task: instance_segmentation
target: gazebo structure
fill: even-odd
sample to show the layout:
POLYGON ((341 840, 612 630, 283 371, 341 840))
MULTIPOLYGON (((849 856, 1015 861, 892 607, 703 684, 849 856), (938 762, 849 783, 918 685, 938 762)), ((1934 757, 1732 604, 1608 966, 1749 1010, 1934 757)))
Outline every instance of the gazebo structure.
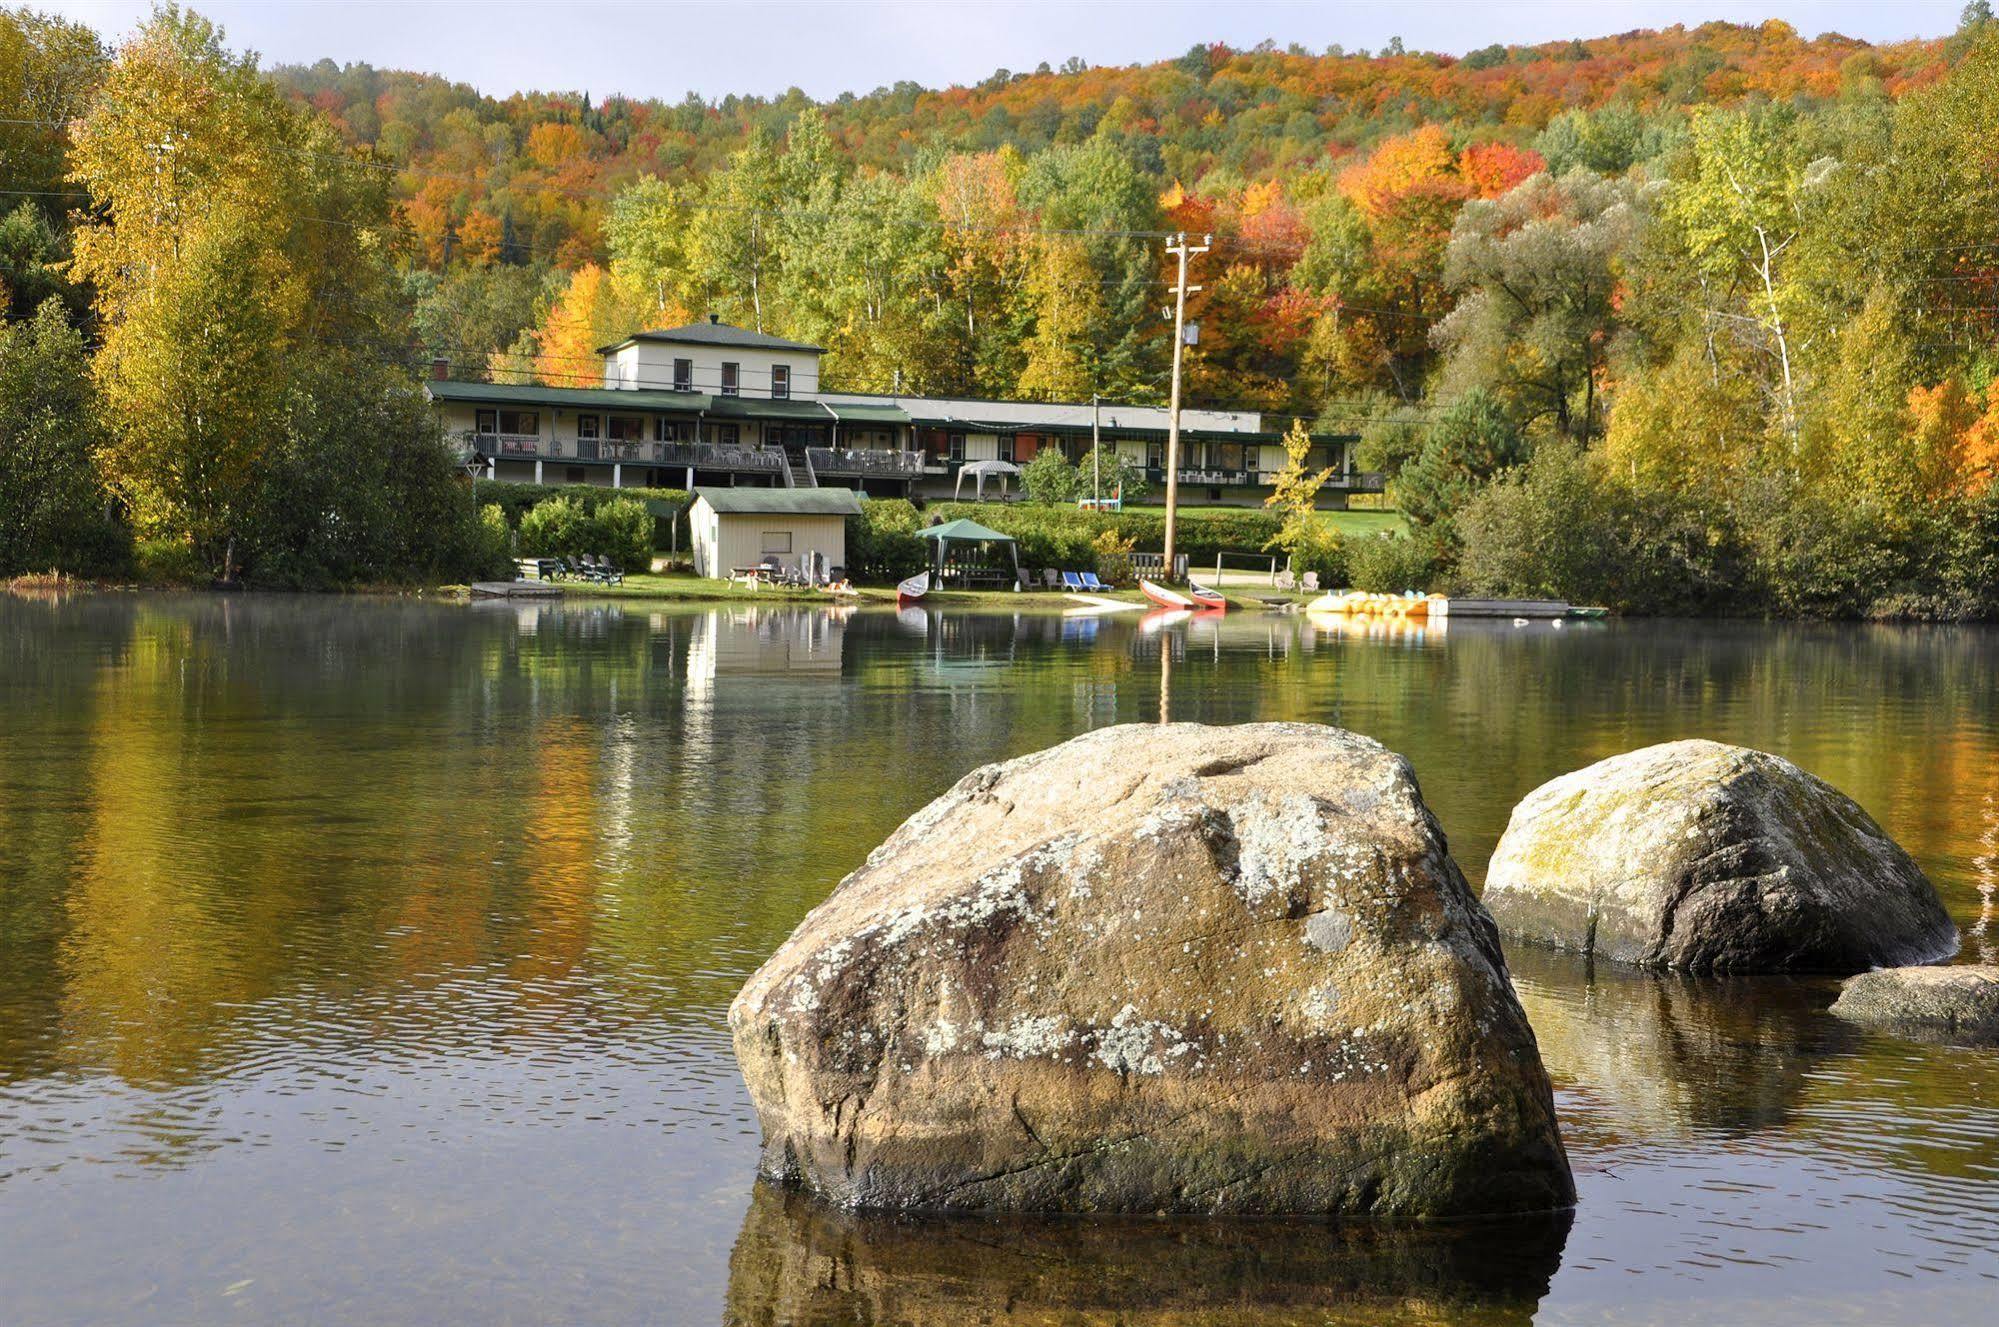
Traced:
POLYGON ((961 518, 919 530, 918 535, 932 544, 931 564, 932 584, 941 586, 950 580, 965 585, 1018 586, 1020 582, 1018 547, 1014 538, 968 519, 961 518), (954 562, 949 559, 949 547, 954 544, 994 552, 1003 546, 1011 567, 1010 574, 994 561, 954 562))
POLYGON ((995 477, 999 481, 1001 497, 1006 497, 1008 479, 1021 475, 1020 467, 1010 462, 998 460, 981 460, 967 463, 961 466, 957 473, 954 491, 954 500, 962 499, 962 480, 969 475, 975 478, 975 499, 983 502, 984 483, 988 477, 995 477))

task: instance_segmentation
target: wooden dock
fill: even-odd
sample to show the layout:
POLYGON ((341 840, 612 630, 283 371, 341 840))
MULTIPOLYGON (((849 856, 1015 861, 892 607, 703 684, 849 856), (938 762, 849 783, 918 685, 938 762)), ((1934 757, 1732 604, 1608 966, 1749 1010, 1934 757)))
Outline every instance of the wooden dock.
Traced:
POLYGON ((475 599, 507 599, 552 600, 561 599, 562 587, 548 582, 526 580, 474 582, 470 587, 471 597, 475 599))

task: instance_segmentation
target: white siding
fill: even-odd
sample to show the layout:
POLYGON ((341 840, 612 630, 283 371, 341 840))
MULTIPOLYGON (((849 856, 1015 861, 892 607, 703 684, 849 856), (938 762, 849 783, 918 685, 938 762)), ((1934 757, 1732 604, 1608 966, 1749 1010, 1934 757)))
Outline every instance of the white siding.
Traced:
POLYGON ((704 500, 699 500, 690 513, 690 532, 696 575, 713 578, 726 578, 734 568, 758 565, 768 551, 788 567, 796 566, 802 554, 815 552, 824 555, 829 567, 846 565, 844 517, 828 515, 718 513, 704 500), (789 551, 765 548, 767 533, 788 536, 789 551))
POLYGON ((692 391, 707 395, 722 395, 722 364, 729 361, 739 365, 738 394, 745 397, 767 398, 771 395, 772 367, 783 364, 791 369, 790 397, 803 399, 818 392, 818 355, 808 351, 789 352, 656 341, 638 341, 604 357, 604 385, 609 388, 672 390, 674 359, 692 360, 692 391))

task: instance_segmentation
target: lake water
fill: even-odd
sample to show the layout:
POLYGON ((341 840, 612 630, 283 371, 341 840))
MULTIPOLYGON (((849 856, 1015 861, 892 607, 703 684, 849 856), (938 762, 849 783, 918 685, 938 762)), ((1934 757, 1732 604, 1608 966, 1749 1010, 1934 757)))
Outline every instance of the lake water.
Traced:
POLYGON ((1172 1323, 1989 1322, 1999 1318, 1999 1055, 1855 1032, 1823 1013, 1835 987, 1825 980, 1683 981, 1581 967, 1527 947, 1508 950, 1556 1089, 1581 1198, 1572 1220, 1396 1235, 1301 1223, 906 1222, 841 1218, 753 1184, 756 1131, 728 1046, 725 1004, 809 907, 901 820, 972 767, 1114 722, 1158 720, 1164 700, 1176 720, 1319 720, 1364 731, 1407 755, 1475 885, 1513 802, 1548 777, 1652 740, 1705 735, 1781 752, 1853 794, 1922 861, 1965 933, 1965 959, 1999 958, 1999 633, 1971 630, 1646 623, 1341 636, 1294 617, 1243 615, 1147 631, 1130 618, 759 608, 521 607, 330 599, 95 596, 48 604, 0 596, 0 1323, 1172 1323))

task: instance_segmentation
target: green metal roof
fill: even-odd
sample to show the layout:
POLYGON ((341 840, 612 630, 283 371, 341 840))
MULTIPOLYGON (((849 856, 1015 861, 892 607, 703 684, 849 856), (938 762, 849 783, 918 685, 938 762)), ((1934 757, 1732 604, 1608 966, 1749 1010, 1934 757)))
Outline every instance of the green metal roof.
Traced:
POLYGON ((993 530, 969 519, 959 518, 945 523, 924 528, 918 531, 919 537, 944 541, 1014 543, 1014 537, 993 530))
POLYGON ((553 387, 530 384, 503 384, 452 380, 427 382, 423 385, 433 400, 479 404, 564 406, 612 413, 637 410, 666 411, 692 414, 708 409, 713 398, 702 394, 657 390, 633 390, 596 387, 553 387))
POLYGON ((715 512, 724 514, 849 516, 860 514, 859 497, 854 490, 844 488, 704 487, 694 488, 695 499, 707 502, 715 512))

